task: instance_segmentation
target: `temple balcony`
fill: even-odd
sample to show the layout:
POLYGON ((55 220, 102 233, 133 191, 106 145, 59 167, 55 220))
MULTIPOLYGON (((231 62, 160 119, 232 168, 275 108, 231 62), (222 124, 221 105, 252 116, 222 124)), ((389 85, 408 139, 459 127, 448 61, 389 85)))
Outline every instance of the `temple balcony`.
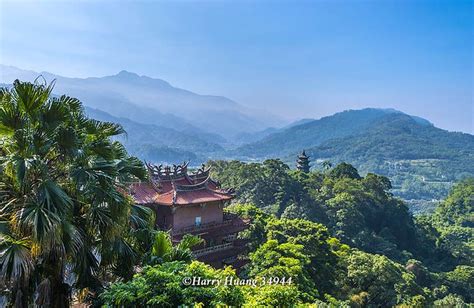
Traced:
POLYGON ((238 239, 232 242, 229 242, 200 249, 193 251, 193 253, 199 261, 207 263, 216 267, 220 267, 227 264, 227 265, 232 264, 235 269, 245 264, 247 258, 241 258, 238 256, 246 251, 246 245, 247 241, 238 239))
POLYGON ((237 215, 228 213, 224 213, 224 218, 222 222, 213 222, 190 226, 171 231, 171 233, 174 238, 178 238, 185 234, 198 234, 208 232, 223 234, 230 234, 242 231, 248 225, 248 221, 241 218, 237 215))
POLYGON ((203 257, 209 257, 213 258, 217 257, 221 259, 225 257, 234 257, 245 249, 247 242, 246 240, 241 240, 239 239, 232 242, 225 242, 221 244, 194 250, 193 253, 198 259, 203 259, 203 257))
POLYGON ((234 246, 232 242, 228 242, 230 243, 226 243, 205 248, 193 251, 193 253, 197 258, 200 257, 210 254, 215 254, 213 253, 219 252, 233 248, 234 246))
POLYGON ((180 235, 190 233, 197 233, 211 229, 227 226, 231 225, 233 221, 229 220, 225 220, 222 222, 213 222, 190 226, 175 230, 172 230, 172 235, 180 235))

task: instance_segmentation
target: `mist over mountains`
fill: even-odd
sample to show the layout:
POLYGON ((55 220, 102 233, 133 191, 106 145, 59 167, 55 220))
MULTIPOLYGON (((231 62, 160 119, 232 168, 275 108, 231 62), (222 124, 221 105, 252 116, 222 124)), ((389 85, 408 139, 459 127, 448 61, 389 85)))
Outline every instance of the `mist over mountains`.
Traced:
MULTIPOLYGON (((191 161, 191 166, 196 166, 211 159, 237 159, 245 161, 260 161, 270 158, 280 158, 293 168, 296 155, 304 149, 311 156, 313 169, 322 169, 322 162, 328 161, 334 164, 344 161, 351 163, 363 173, 373 172, 387 176, 392 180, 394 193, 406 199, 422 199, 427 200, 443 198, 453 183, 465 177, 474 175, 474 136, 466 133, 450 132, 436 127, 428 120, 392 109, 379 109, 371 108, 344 111, 319 119, 303 119, 287 125, 275 118, 271 121, 225 97, 196 94, 192 92, 174 87, 165 81, 123 71, 114 76, 83 78, 68 78, 46 73, 40 73, 48 81, 56 79, 55 94, 65 94, 79 98, 85 104, 87 115, 98 120, 120 123, 128 133, 120 138, 130 153, 148 161, 166 163, 176 163, 184 160, 191 161)), ((14 79, 33 81, 40 74, 2 65, 0 82, 11 84, 14 79)))
POLYGON ((79 98, 86 106, 101 110, 117 117, 125 117, 140 123, 153 124, 160 123, 160 126, 171 128, 181 131, 204 131, 221 135, 227 138, 231 138, 235 135, 242 132, 255 132, 271 126, 283 126, 285 122, 267 113, 264 114, 257 110, 249 109, 225 97, 197 94, 190 91, 174 87, 164 80, 139 75, 126 71, 122 71, 115 75, 102 77, 76 78, 69 78, 45 72, 38 72, 23 70, 12 66, 0 65, 0 82, 8 84, 17 79, 28 81, 33 81, 41 75, 49 82, 56 78, 55 93, 64 93, 79 98))
POLYGON ((209 133, 190 131, 189 132, 179 131, 175 129, 153 124, 149 124, 139 123, 124 117, 115 117, 101 110, 86 107, 85 111, 88 116, 97 120, 117 123, 121 124, 127 133, 126 135, 120 137, 119 139, 127 148, 130 153, 146 161, 161 162, 172 162, 191 161, 195 164, 208 160, 210 155, 224 151, 224 148, 215 141, 223 138, 209 133))

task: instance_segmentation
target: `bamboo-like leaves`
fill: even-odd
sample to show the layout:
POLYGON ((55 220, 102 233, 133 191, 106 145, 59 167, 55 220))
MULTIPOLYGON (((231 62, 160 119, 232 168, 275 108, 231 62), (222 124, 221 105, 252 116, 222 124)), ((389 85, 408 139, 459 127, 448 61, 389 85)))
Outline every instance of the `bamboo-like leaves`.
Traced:
POLYGON ((199 237, 191 235, 185 235, 177 245, 173 247, 171 238, 168 232, 158 231, 155 236, 151 252, 151 259, 156 261, 157 258, 159 262, 164 262, 181 260, 184 261, 191 260, 193 257, 191 249, 197 245, 203 243, 203 239, 199 237))
POLYGON ((190 249, 204 242, 205 241, 201 238, 200 237, 188 234, 185 234, 177 246, 177 248, 183 250, 190 249))

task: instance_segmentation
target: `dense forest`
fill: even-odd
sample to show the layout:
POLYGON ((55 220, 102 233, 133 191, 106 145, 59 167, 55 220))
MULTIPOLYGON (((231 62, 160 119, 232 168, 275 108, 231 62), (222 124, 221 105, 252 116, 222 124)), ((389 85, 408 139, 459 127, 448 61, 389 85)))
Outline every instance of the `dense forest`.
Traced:
POLYGON ((240 147, 234 155, 241 160, 250 157, 256 159, 279 157, 286 163, 293 163, 296 154, 303 149, 313 158, 313 168, 322 170, 322 162, 329 161, 334 164, 348 162, 355 166, 361 174, 374 173, 389 177, 393 185, 392 193, 406 200, 418 200, 414 204, 413 212, 425 212, 432 209, 435 204, 432 200, 440 200, 444 198, 454 183, 468 177, 474 176, 474 135, 457 132, 449 132, 436 127, 424 119, 389 109, 368 109, 346 111, 291 127, 272 134, 260 140, 240 147))
MULTIPOLYGON (((208 160, 233 159, 250 162, 257 161, 261 162, 269 158, 279 158, 292 166, 295 155, 303 149, 312 157, 314 169, 322 170, 322 162, 329 161, 334 164, 348 162, 357 168, 360 174, 374 173, 386 176, 391 180, 393 193, 407 202, 414 214, 432 212, 439 201, 444 199, 453 184, 465 178, 474 176, 474 135, 447 131, 436 127, 428 120, 393 109, 366 108, 357 110, 347 110, 317 119, 302 119, 286 125, 282 122, 273 127, 269 127, 248 118, 237 116, 234 109, 231 120, 221 121, 230 115, 206 111, 204 115, 201 110, 186 119, 180 117, 185 109, 178 113, 163 113, 150 105, 148 100, 133 103, 123 97, 137 98, 137 94, 160 92, 156 85, 165 85, 162 80, 156 80, 122 71, 119 75, 100 78, 72 79, 45 74, 45 79, 59 78, 58 89, 82 98, 85 104, 85 114, 95 120, 118 123, 126 130, 127 134, 112 137, 124 145, 128 152, 139 159, 156 163, 173 164, 179 161, 191 161, 191 165, 198 166, 208 160), (213 121, 203 121, 212 115, 220 124, 218 130, 213 121), (132 95, 126 91, 132 84, 137 87, 132 95), (232 131, 222 135, 224 124, 232 131), (123 95, 117 95, 114 91, 124 91, 123 95)), ((0 65, 1 69, 9 71, 8 75, 34 80, 39 74, 0 65)), ((10 79, 0 86, 11 87, 10 79)), ((192 99, 193 105, 199 101, 192 99)))
POLYGON ((79 100, 65 96, 52 97, 52 85, 15 82, 13 88, 0 90, 0 292, 9 307, 43 306, 66 307, 73 302, 110 307, 169 307, 184 306, 207 307, 238 306, 257 307, 468 307, 473 301, 474 265, 473 261, 474 233, 474 178, 465 179, 454 185, 448 197, 431 213, 414 217, 406 204, 391 193, 392 184, 387 177, 371 173, 362 176, 351 164, 343 163, 308 172, 292 170, 282 160, 272 159, 257 164, 237 161, 210 161, 214 176, 222 187, 235 188, 236 201, 224 210, 250 219, 250 227, 238 236, 248 243, 247 252, 240 257, 248 263, 238 271, 231 268, 217 269, 195 260, 191 249, 202 240, 195 236, 186 236, 178 243, 173 243, 168 232, 153 230, 153 214, 146 208, 135 205, 125 192, 130 181, 145 180, 147 175, 141 161, 128 155, 125 149, 115 138, 125 132, 120 125, 88 119, 79 100), (237 283, 189 286, 184 283, 187 277, 201 277, 210 281, 232 280, 237 283), (254 281, 248 284, 239 284, 238 281, 254 281))
POLYGON ((474 137, 468 134, 448 132, 430 125, 421 124, 415 119, 407 115, 394 113, 372 122, 371 128, 352 136, 325 142, 318 146, 308 149, 309 154, 316 158, 327 158, 334 162, 346 161, 356 166, 361 173, 373 172, 389 177, 394 184, 392 192, 405 199, 422 199, 427 200, 444 198, 452 184, 464 178, 474 175, 474 137))
POLYGON ((353 167, 344 163, 324 173, 291 171, 280 161, 273 160, 258 164, 246 164, 239 162, 213 162, 215 173, 224 184, 238 185, 238 201, 225 210, 252 219, 251 227, 239 235, 249 242, 249 262, 238 275, 231 268, 215 269, 196 261, 173 258, 161 259, 158 265, 147 266, 130 281, 112 284, 100 297, 108 305, 150 305, 165 306, 170 302, 189 306, 198 302, 211 307, 220 305, 270 307, 395 307, 466 307, 473 301, 472 294, 474 272, 472 255, 473 235, 472 215, 474 190, 474 180, 470 179, 456 185, 446 200, 430 215, 412 218, 405 204, 388 193, 390 183, 386 178, 371 174, 362 179, 353 167), (221 280, 228 276, 257 281, 257 286, 246 285, 182 287, 183 278, 197 276, 212 280, 221 280), (259 284, 264 277, 285 277, 264 286, 259 284))

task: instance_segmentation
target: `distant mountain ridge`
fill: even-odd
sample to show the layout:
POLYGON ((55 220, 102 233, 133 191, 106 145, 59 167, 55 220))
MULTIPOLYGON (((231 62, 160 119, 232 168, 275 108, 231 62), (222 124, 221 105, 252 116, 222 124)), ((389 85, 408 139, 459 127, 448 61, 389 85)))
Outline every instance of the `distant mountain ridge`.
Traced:
POLYGON ((228 155, 234 158, 244 160, 262 160, 268 158, 281 158, 293 168, 297 154, 304 150, 310 155, 313 168, 322 169, 322 162, 328 161, 334 165, 342 161, 354 164, 362 174, 371 172, 387 176, 391 179, 394 193, 408 200, 412 200, 416 206, 420 205, 420 199, 433 203, 431 199, 443 199, 453 183, 465 177, 474 176, 474 136, 466 133, 450 132, 437 128, 427 120, 419 117, 408 115, 393 109, 378 109, 369 108, 358 110, 349 110, 274 132, 257 141, 246 144, 232 151, 228 155))
POLYGON ((268 136, 275 133, 284 131, 286 129, 313 121, 315 119, 300 119, 285 126, 281 128, 269 127, 264 130, 256 132, 244 132, 239 134, 234 137, 234 142, 239 145, 242 145, 247 143, 251 143, 259 141, 268 136))
POLYGON ((229 138, 241 132, 255 132, 271 126, 284 124, 280 120, 267 114, 259 116, 258 111, 249 109, 225 97, 219 96, 197 94, 190 91, 174 87, 164 80, 139 75, 126 71, 122 71, 115 75, 100 77, 78 78, 69 78, 45 72, 41 73, 23 70, 12 66, 0 65, 0 82, 10 84, 15 79, 33 81, 41 74, 47 81, 56 80, 55 92, 72 96, 79 98, 86 105, 93 108, 102 110, 114 116, 125 117, 140 123, 154 124, 179 130, 194 129, 222 135, 229 138))
MULTIPOLYGON (((314 158, 332 157, 341 160, 357 161, 363 163, 368 157, 389 160, 411 159, 409 160, 424 159, 451 160, 474 159, 474 136, 466 133, 450 132, 437 128, 417 118, 400 113, 391 113, 375 121, 366 129, 349 136, 337 139, 331 139, 315 147, 308 148, 307 152, 311 153, 314 158)), ((468 166, 458 166, 457 170, 464 170, 474 172, 474 162, 468 166)))
MULTIPOLYGON (((209 96, 200 96, 191 92, 173 87, 167 82, 123 71, 116 75, 83 79, 58 77, 55 93, 65 93, 83 100, 88 114, 93 118, 122 124, 129 136, 120 138, 131 153, 142 159, 155 162, 175 163, 184 160, 191 160, 192 164, 197 165, 209 159, 237 159, 245 161, 261 161, 267 158, 281 158, 294 168, 295 156, 304 149, 311 157, 313 168, 322 169, 322 161, 329 161, 333 164, 343 161, 353 164, 363 173, 372 172, 388 176, 392 181, 394 187, 393 192, 407 200, 416 199, 430 200, 443 198, 453 182, 468 176, 474 176, 474 135, 450 132, 437 128, 427 120, 416 116, 408 115, 394 109, 381 109, 369 108, 358 110, 348 110, 318 119, 303 119, 282 127, 264 126, 260 128, 247 126, 247 121, 254 121, 239 111, 239 105, 225 98, 209 96), (166 108, 158 110, 151 102, 160 101, 154 93, 146 91, 150 87, 159 92, 162 97, 172 94, 174 101, 170 98, 165 100, 171 105, 170 109, 177 108, 176 114, 169 113, 166 108), (200 110, 193 109, 191 119, 183 117, 187 108, 175 103, 183 97, 183 103, 192 105, 196 102, 186 101, 189 97, 199 98, 205 107, 200 110), (226 132, 226 139, 220 135, 222 126, 226 132), (165 95, 158 89, 168 89, 165 95), (122 87, 121 91, 112 91, 117 87, 122 87), (134 93, 142 90, 147 93, 134 93), (231 134, 237 131, 237 137, 231 134)), ((38 73, 12 69, 11 73, 24 80, 34 79, 38 73)), ((56 77, 45 74, 48 79, 56 77)))
POLYGON ((118 138, 127 148, 130 153, 139 157, 144 160, 164 163, 184 161, 192 161, 193 164, 197 165, 207 160, 212 153, 221 153, 224 149, 218 144, 211 141, 213 137, 203 138, 202 134, 180 132, 173 129, 151 124, 138 123, 129 119, 115 117, 103 111, 88 107, 84 108, 88 116, 97 120, 118 123, 122 125, 127 134, 118 138))
MULTIPOLYGON (((365 129, 349 136, 328 140, 316 146, 308 148, 306 152, 310 155, 315 168, 321 168, 321 161, 329 161, 335 164, 342 161, 349 162, 358 168, 360 172, 365 173, 371 172, 387 176, 391 179, 395 194, 407 200, 421 199, 428 200, 444 198, 453 183, 467 177, 474 177, 474 136, 466 133, 450 132, 437 128, 422 121, 418 118, 399 113, 392 113, 375 121, 365 129)), ((291 163, 297 152, 288 156, 284 159, 291 163)))
MULTIPOLYGON (((393 109, 383 109, 368 108, 360 110, 349 110, 341 112, 316 120, 305 120, 301 125, 294 125, 271 134, 258 141, 239 147, 235 152, 243 156, 248 156, 253 158, 283 156, 287 155, 295 151, 295 149, 302 149, 316 146, 327 140, 348 136, 365 129, 370 126, 372 122, 389 114, 402 114, 401 112, 393 109)), ((420 124, 427 125, 433 125, 428 121, 419 117, 414 117, 420 124)))

